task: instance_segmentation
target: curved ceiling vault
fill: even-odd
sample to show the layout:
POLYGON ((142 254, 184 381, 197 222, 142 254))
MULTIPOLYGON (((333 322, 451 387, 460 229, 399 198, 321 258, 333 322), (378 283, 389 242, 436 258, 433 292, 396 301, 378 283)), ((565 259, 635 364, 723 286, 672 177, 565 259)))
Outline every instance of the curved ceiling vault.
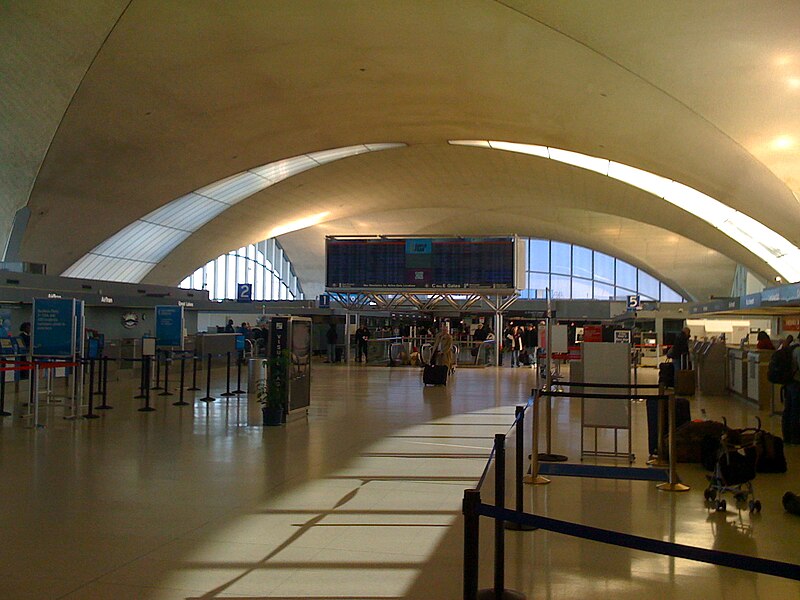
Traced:
MULTIPOLYGON (((778 273, 715 227, 606 176, 527 157, 445 145, 447 140, 513 140, 568 150, 635 167, 691 187, 775 231, 796 247, 800 242, 800 205, 794 193, 800 189, 800 63, 800 5, 685 1, 644 4, 630 0, 588 6, 584 3, 471 0, 457 3, 414 0, 377 4, 349 0, 269 2, 195 0, 190 6, 145 1, 86 0, 81 17, 65 13, 63 44, 44 43, 49 34, 29 25, 3 39, 2 81, 13 82, 5 97, 0 145, 26 160, 24 169, 14 160, 0 162, 0 233, 8 230, 14 210, 27 204, 31 216, 19 252, 23 260, 47 263, 50 272, 62 272, 113 235, 177 198, 246 169, 321 149, 354 146, 368 140, 396 140, 410 147, 352 157, 308 171, 258 192, 195 231, 148 273, 145 280, 173 284, 207 259, 254 239, 278 224, 328 212, 327 222, 281 238, 300 275, 314 273, 310 252, 291 241, 337 227, 396 233, 438 230, 442 234, 479 230, 480 221, 461 221, 461 215, 491 215, 493 226, 531 236, 543 231, 602 250, 610 244, 589 226, 569 228, 580 212, 613 239, 632 239, 658 228, 664 233, 651 238, 699 250, 670 264, 647 241, 616 244, 636 259, 631 261, 698 298, 730 283, 734 261, 769 280, 778 273), (25 99, 43 95, 36 78, 11 78, 16 69, 37 74, 45 64, 62 65, 46 121, 29 118, 25 99), (710 252, 723 257, 704 285, 690 277, 684 264, 707 265, 696 258, 710 252), (384 219, 404 211, 409 220, 390 232, 384 219)), ((46 9, 3 6, 2 26, 39 23, 46 9)))
POLYGON ((264 223, 290 222, 324 210, 327 217, 307 228, 302 236, 284 235, 280 239, 301 280, 313 284, 324 280, 324 234, 444 234, 469 235, 513 233, 572 241, 618 256, 652 273, 689 297, 728 294, 737 261, 758 273, 770 269, 764 262, 716 228, 649 193, 600 174, 554 161, 544 161, 520 154, 503 152, 489 153, 476 148, 443 144, 412 146, 355 157, 299 174, 253 195, 226 211, 225 217, 212 220, 187 239, 153 269, 145 280, 152 283, 180 281, 191 270, 231 248, 225 234, 234 227, 245 244, 263 238, 264 223), (191 260, 197 261, 189 270, 184 266, 191 260), (686 242, 693 239, 703 240, 703 244, 686 242), (691 277, 702 272, 706 277, 691 277))

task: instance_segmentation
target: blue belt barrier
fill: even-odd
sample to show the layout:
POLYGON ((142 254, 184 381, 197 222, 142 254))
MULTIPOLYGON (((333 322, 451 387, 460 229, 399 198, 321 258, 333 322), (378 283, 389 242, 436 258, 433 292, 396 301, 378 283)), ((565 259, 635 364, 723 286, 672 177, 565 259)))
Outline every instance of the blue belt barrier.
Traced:
POLYGON ((700 548, 582 525, 547 517, 518 512, 481 503, 478 507, 478 514, 505 521, 514 522, 562 534, 627 548, 680 558, 800 581, 800 565, 721 551, 700 548))

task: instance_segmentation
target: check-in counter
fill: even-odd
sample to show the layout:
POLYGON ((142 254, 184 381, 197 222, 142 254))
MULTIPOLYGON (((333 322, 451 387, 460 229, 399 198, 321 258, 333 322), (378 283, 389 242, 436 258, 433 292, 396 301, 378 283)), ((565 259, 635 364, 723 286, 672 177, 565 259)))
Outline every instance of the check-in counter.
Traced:
POLYGON ((770 358, 774 351, 770 350, 750 350, 747 355, 747 392, 746 397, 758 404, 760 410, 772 410, 772 396, 773 386, 768 380, 767 375, 769 362, 770 358))
POLYGON ((729 375, 729 390, 744 397, 747 397, 747 355, 748 351, 740 348, 728 348, 729 367, 728 371, 729 375))
POLYGON ((727 349, 723 342, 716 341, 712 342, 704 342, 700 348, 695 352, 695 366, 699 390, 704 394, 713 395, 722 395, 726 393, 727 383, 726 371, 727 349))

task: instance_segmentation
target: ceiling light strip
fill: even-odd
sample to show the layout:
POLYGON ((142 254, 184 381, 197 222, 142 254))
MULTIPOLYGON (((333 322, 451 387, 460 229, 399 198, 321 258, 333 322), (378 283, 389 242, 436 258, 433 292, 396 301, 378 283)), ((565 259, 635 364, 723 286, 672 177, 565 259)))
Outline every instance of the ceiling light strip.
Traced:
POLYGON ((449 140, 450 145, 486 148, 514 152, 553 160, 602 174, 650 193, 703 220, 746 248, 777 271, 788 282, 800 282, 800 249, 776 232, 750 217, 695 189, 680 183, 640 169, 605 159, 552 147, 490 140, 449 140))

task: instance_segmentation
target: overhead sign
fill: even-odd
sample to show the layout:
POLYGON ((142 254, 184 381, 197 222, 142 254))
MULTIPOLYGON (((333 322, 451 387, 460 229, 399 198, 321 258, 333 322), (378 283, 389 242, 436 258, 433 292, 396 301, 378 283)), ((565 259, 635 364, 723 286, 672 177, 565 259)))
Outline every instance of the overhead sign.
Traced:
POLYGON ((641 309, 641 299, 640 295, 628 295, 627 298, 627 311, 635 311, 641 309))
POLYGON ((245 303, 252 302, 253 298, 253 285, 249 283, 237 283, 237 302, 245 303))
POLYGON ((31 336, 32 354, 36 356, 57 357, 70 357, 74 355, 76 335, 75 331, 76 301, 72 299, 54 299, 34 298, 33 303, 33 314, 31 336))
POLYGON ((320 294, 318 297, 318 308, 325 309, 330 308, 330 295, 326 294, 320 294))
POLYGON ((155 310, 156 314, 155 333, 156 331, 156 343, 158 347, 167 348, 178 348, 183 349, 184 309, 180 306, 156 306, 155 310))
POLYGON ((436 238, 368 237, 328 236, 326 240, 326 289, 338 291, 372 289, 516 290, 517 270, 524 270, 524 260, 520 249, 524 245, 515 237, 436 238))

